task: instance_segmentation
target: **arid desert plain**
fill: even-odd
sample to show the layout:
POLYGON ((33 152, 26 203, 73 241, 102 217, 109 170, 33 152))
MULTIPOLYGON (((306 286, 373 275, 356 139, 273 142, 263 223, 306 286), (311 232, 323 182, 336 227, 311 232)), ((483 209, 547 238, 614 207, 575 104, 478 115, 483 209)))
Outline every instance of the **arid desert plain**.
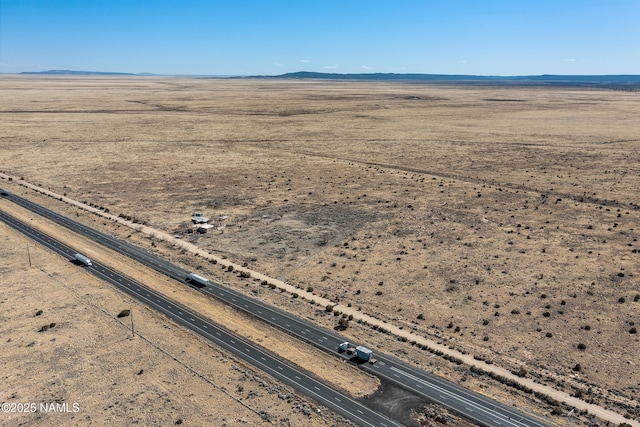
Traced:
MULTIPOLYGON (((0 80, 0 172, 14 178, 0 180, 0 187, 157 253, 211 278, 333 329, 339 320, 321 305, 239 276, 173 245, 19 185, 27 182, 190 242, 216 256, 376 318, 594 404, 640 420, 640 119, 640 92, 612 88, 479 85, 302 80, 3 76, 0 80), (193 233, 192 212, 201 211, 214 225, 207 233, 193 233)), ((308 401, 155 313, 31 242, 32 267, 27 263, 27 239, 0 222, 1 279, 0 308, 1 397, 78 401, 84 410, 61 422, 70 425, 132 424, 159 425, 262 425, 268 417, 276 425, 334 425, 343 421, 324 412, 306 415, 308 401), (132 308, 142 338, 130 338, 129 321, 115 318, 120 310, 132 308), (43 323, 57 325, 38 333, 43 323)), ((550 417, 559 425, 606 425, 579 410, 573 419, 537 396, 524 393, 366 324, 352 321, 344 334, 507 403, 550 417)), ((279 343, 294 339, 243 316, 149 271, 143 276, 168 295, 232 323, 228 325, 359 398, 374 393, 379 381, 324 355, 310 362, 298 345, 262 342, 280 333, 279 343)), ((6 201, 0 200, 0 208, 64 238, 78 239, 6 201)), ((109 260, 131 276, 142 275, 132 261, 93 248, 88 240, 74 243, 109 260)), ((7 425, 50 425, 63 419, 6 417, 7 425)))

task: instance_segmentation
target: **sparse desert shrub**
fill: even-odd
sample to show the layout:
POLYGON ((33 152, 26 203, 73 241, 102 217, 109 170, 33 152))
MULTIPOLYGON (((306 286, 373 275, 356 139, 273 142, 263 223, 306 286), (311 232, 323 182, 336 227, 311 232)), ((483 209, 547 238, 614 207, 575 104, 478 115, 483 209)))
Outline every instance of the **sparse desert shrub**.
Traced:
POLYGON ((586 349, 586 345, 583 343, 579 343, 577 346, 578 349, 580 350, 584 350, 586 349))
POLYGON ((307 292, 312 293, 314 290, 314 288, 310 286, 307 288, 307 292))
POLYGON ((636 294, 634 298, 634 302, 636 302, 640 301, 640 294, 636 294))
POLYGON ((544 312, 543 315, 545 317, 550 317, 551 314, 548 312, 544 312))
POLYGON ((325 311, 328 312, 332 312, 334 307, 333 305, 328 305, 325 307, 325 311))
POLYGON ((512 375, 513 374, 520 377, 526 377, 527 373, 527 370, 522 366, 517 370, 512 371, 512 375))
POLYGON ((228 265, 227 270, 229 272, 233 272, 234 270, 234 269, 233 265, 228 265))
POLYGON ((548 338, 554 337, 552 336, 554 335, 550 332, 548 332, 544 335, 548 338))
POLYGON ((424 320, 425 317, 424 316, 421 312, 417 317, 418 320, 424 320))
POLYGON ((380 296, 384 293, 381 291, 377 291, 376 294, 378 296, 380 296))
POLYGON ((35 316, 40 316, 43 312, 42 310, 38 310, 37 312, 36 310, 35 316))
POLYGON ((618 303, 622 304, 625 303, 626 299, 624 297, 621 297, 618 299, 618 303))
POLYGON ((239 275, 240 278, 250 278, 252 274, 247 271, 241 271, 239 275))
POLYGON ((629 329, 629 333, 632 334, 636 334, 637 332, 637 331, 636 327, 633 327, 629 329))
POLYGON ((573 371, 578 372, 580 372, 582 368, 580 364, 579 363, 577 364, 573 367, 573 371))
POLYGON ((121 318, 126 317, 130 315, 130 310, 128 309, 124 309, 116 316, 119 318, 121 318))

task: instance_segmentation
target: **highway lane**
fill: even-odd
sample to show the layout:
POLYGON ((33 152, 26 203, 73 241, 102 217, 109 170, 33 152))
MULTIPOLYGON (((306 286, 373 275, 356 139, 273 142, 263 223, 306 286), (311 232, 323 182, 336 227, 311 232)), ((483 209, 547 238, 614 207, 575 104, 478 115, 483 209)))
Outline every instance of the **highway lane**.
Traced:
MULTIPOLYGON (((222 348, 295 389, 304 395, 361 426, 374 427, 392 427, 400 425, 373 411, 346 395, 335 390, 295 367, 285 362, 238 336, 229 332, 187 308, 138 283, 116 271, 93 260, 93 265, 89 267, 80 266, 99 278, 108 282, 176 322, 203 336, 222 348)), ((78 251, 0 211, 0 220, 60 255, 71 260, 78 251)))
MULTIPOLYGON (((457 384, 410 365, 396 358, 380 352, 374 352, 375 364, 360 364, 361 368, 377 376, 382 377, 411 390, 415 393, 440 404, 464 416, 479 425, 485 426, 538 427, 550 427, 549 423, 523 413, 508 405, 503 404, 467 389, 457 384)), ((232 290, 212 284, 206 288, 207 292, 237 308, 248 312, 257 317, 276 326, 321 349, 353 362, 351 355, 338 352, 338 345, 348 339, 335 332, 318 326, 311 322, 238 293, 232 290)))
MULTIPOLYGON (((534 427, 548 427, 550 423, 517 410, 511 406, 503 404, 385 354, 374 352, 375 358, 379 361, 374 365, 365 364, 360 366, 371 373, 400 385, 463 416, 481 426, 534 427)), ((308 343, 343 358, 349 357, 337 351, 338 345, 348 339, 330 330, 322 328, 307 320, 300 318, 261 301, 210 281, 210 284, 200 290, 285 331, 308 343)), ((123 253, 156 270, 184 283, 189 272, 135 246, 100 232, 15 195, 5 197, 72 230, 80 233, 106 246, 123 253)))
POLYGON ((7 199, 27 209, 59 224, 73 231, 98 242, 109 248, 132 258, 168 276, 183 282, 189 272, 185 270, 166 262, 160 258, 138 247, 127 242, 98 231, 93 228, 73 220, 67 217, 14 194, 4 195, 7 199))

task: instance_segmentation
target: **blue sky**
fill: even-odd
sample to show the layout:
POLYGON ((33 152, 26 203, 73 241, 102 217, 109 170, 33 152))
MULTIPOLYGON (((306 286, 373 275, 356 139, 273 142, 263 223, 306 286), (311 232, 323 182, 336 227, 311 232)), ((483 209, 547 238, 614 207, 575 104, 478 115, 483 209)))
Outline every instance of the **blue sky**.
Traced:
POLYGON ((376 72, 502 75, 555 74, 640 74, 640 0, 353 0, 330 1, 280 0, 153 0, 0 0, 0 73, 57 69, 209 75, 272 75, 304 70, 309 71, 347 73, 376 72))

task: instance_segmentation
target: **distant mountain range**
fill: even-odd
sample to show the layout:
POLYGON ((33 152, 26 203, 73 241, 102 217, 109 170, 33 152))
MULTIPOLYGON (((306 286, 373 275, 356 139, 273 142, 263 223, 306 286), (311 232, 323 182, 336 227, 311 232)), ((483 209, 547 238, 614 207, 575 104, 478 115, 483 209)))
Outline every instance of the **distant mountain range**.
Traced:
MULTIPOLYGON (((300 71, 273 76, 268 75, 246 76, 208 76, 204 75, 183 77, 237 78, 282 79, 317 79, 340 80, 387 81, 468 83, 487 84, 553 85, 605 86, 630 87, 637 88, 640 84, 640 75, 553 75, 549 74, 521 76, 495 76, 440 74, 396 73, 363 73, 347 74, 300 71)), ((20 74, 86 76, 158 76, 151 73, 136 73, 64 70, 49 70, 37 72, 24 72, 20 74)))
POLYGON ((598 85, 617 84, 627 84, 636 85, 640 84, 640 75, 554 75, 504 76, 460 75, 438 74, 409 74, 387 73, 363 73, 351 74, 323 73, 302 71, 274 76, 251 76, 255 78, 290 79, 320 79, 353 80, 401 81, 460 82, 496 83, 505 82, 549 84, 594 84, 598 85))
POLYGON ((60 70, 46 70, 48 71, 32 72, 23 72, 19 74, 27 74, 50 75, 87 75, 110 76, 152 76, 155 74, 149 73, 139 73, 111 72, 89 71, 60 70))

